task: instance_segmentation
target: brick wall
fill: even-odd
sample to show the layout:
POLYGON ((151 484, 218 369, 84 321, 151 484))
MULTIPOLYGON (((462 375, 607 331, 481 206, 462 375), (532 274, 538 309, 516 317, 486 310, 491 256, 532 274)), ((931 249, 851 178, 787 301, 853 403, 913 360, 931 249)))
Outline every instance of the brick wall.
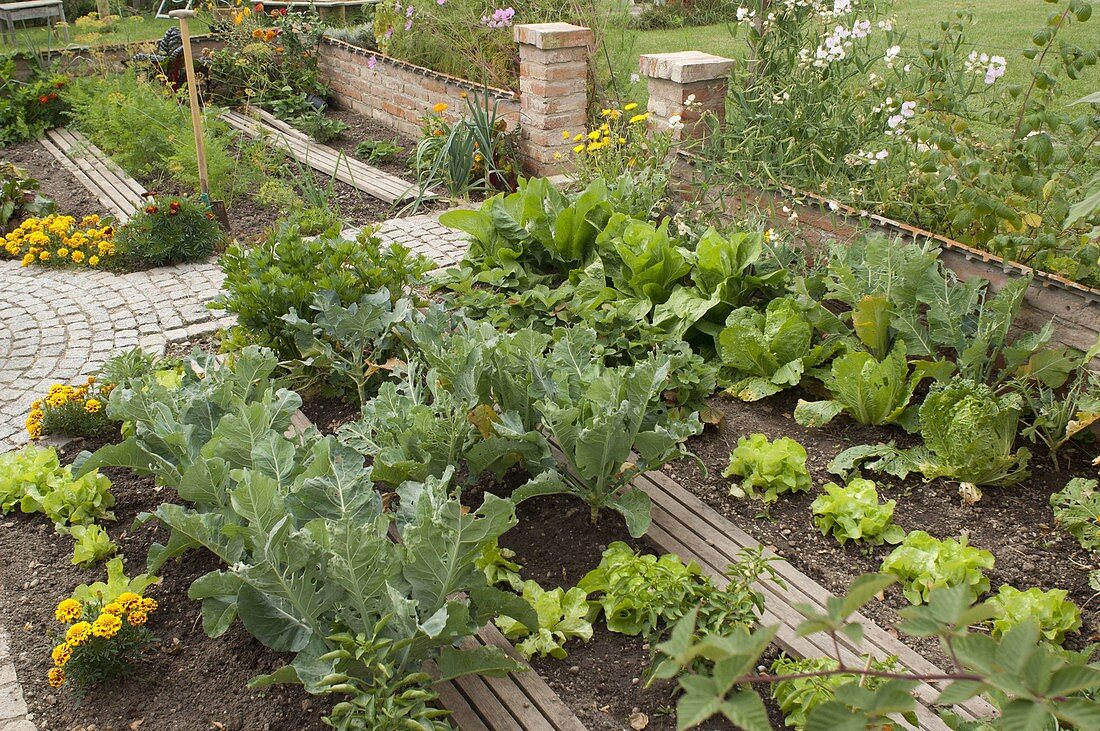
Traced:
MULTIPOLYGON (((324 79, 334 92, 335 100, 340 107, 352 110, 414 139, 420 136, 420 119, 438 103, 446 103, 455 113, 465 108, 467 95, 484 93, 485 87, 392 58, 333 39, 325 39, 319 51, 319 65, 324 79), (368 65, 372 57, 375 61, 373 70, 368 65)), ((499 100, 498 112, 507 122, 510 130, 515 128, 519 122, 520 107, 514 93, 489 87, 490 103, 499 100)))

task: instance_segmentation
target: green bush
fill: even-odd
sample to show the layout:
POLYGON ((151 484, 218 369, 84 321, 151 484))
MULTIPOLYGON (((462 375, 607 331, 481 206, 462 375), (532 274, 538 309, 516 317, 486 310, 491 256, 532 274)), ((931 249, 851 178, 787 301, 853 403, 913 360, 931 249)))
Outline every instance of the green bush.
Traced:
POLYGON ((147 205, 119 230, 115 238, 115 244, 129 266, 163 266, 206 259, 226 237, 206 205, 184 197, 147 198, 147 205))
POLYGON ((386 288, 394 299, 401 297, 433 265, 427 260, 398 245, 390 245, 384 251, 379 240, 364 232, 356 241, 345 240, 330 232, 308 241, 297 226, 288 226, 273 234, 265 241, 248 249, 235 243, 227 249, 219 262, 226 276, 223 294, 213 306, 236 315, 243 340, 271 347, 283 360, 299 356, 293 335, 298 329, 281 318, 293 310, 306 318, 319 291, 332 291, 344 308, 356 303, 365 295, 386 288))
POLYGON ((46 130, 59 125, 67 107, 67 96, 63 97, 62 92, 68 84, 68 78, 46 69, 35 68, 28 80, 20 80, 15 73, 16 66, 14 57, 0 57, 0 147, 39 138, 46 130))

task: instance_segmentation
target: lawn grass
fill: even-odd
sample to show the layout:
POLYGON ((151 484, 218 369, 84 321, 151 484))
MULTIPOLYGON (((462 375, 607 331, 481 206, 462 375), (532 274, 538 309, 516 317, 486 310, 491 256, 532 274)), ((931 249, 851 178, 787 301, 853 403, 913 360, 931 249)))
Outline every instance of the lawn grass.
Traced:
MULTIPOLYGON (((918 36, 928 37, 940 34, 939 22, 954 19, 956 11, 970 9, 975 21, 967 32, 977 51, 1004 56, 1008 61, 1005 83, 1028 83, 1031 62, 1021 57, 1021 52, 1031 46, 1031 35, 1045 24, 1048 14, 1058 7, 1040 0, 896 0, 894 10, 897 20, 896 27, 909 36, 902 46, 912 48, 918 36)), ((625 38, 611 38, 619 49, 614 57, 616 74, 622 79, 637 71, 637 58, 639 54, 697 50, 740 60, 745 55, 744 38, 734 38, 726 24, 664 30, 628 31, 625 38)), ((1064 79, 1065 101, 1070 102, 1100 89, 1100 68, 1093 67, 1077 80, 1064 79)), ((1095 17, 1086 23, 1072 25, 1061 37, 1084 46, 1100 46, 1100 17, 1095 17)))
MULTIPOLYGON (((167 29, 178 23, 174 20, 154 18, 151 14, 140 16, 131 16, 120 21, 113 32, 88 34, 70 19, 69 28, 70 41, 73 46, 98 46, 123 44, 156 40, 163 36, 167 29)), ((44 25, 22 27, 17 24, 15 44, 10 43, 6 36, 0 43, 0 53, 15 51, 42 51, 66 47, 64 33, 59 27, 55 33, 50 33, 44 25)), ((190 30, 193 35, 206 33, 209 29, 205 22, 197 18, 190 22, 190 30)))

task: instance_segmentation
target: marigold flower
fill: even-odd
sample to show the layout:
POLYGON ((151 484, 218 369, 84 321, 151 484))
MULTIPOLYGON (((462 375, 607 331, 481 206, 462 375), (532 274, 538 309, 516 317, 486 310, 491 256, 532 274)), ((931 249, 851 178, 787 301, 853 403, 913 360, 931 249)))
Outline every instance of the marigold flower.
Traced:
POLYGON ((40 252, 38 257, 40 261, 48 261, 50 258, 50 252, 46 251, 40 252))
POLYGON ((141 607, 142 597, 139 595, 132 592, 124 592, 116 600, 123 608, 127 613, 141 607))
POLYGON ((139 609, 129 613, 127 620, 131 626, 139 626, 144 625, 147 621, 147 613, 144 611, 139 609))
POLYGON ((93 635, 106 639, 109 639, 115 636, 121 627, 122 623, 120 618, 110 614, 102 614, 91 624, 91 631, 93 635))
POLYGON ((446 111, 450 106, 446 103, 441 102, 433 105, 433 111, 437 114, 441 114, 446 111))
POLYGON ((122 605, 117 602, 111 602, 104 606, 102 611, 107 614, 110 614, 116 616, 121 616, 126 612, 122 605))
POLYGON ((264 33, 263 29, 257 28, 252 31, 252 38, 257 39, 263 37, 264 33))
POLYGON ((148 214, 154 214, 158 211, 158 207, 153 203, 145 208, 145 212, 148 214))
POLYGON ((47 674, 48 684, 54 688, 60 688, 65 682, 65 675, 64 670, 60 667, 54 667, 49 670, 47 674))
POLYGON ((93 255, 88 258, 88 265, 92 267, 97 266, 100 260, 99 256, 93 255))
POLYGON ((79 647, 86 643, 91 635, 92 629, 92 624, 86 621, 80 621, 70 627, 66 633, 66 642, 73 647, 79 647))
POLYGON ((97 225, 100 221, 100 216, 97 214, 93 214, 86 216, 82 220, 80 225, 88 227, 93 227, 97 225))
POLYGON ((71 646, 67 643, 63 643, 53 648, 51 652, 51 657, 55 665, 60 668, 64 666, 72 656, 73 650, 71 646))
POLYGON ((147 613, 151 613, 157 610, 159 606, 158 602, 154 599, 146 597, 142 599, 141 606, 142 611, 147 613))
POLYGON ((28 266, 35 261, 35 255, 28 253, 22 259, 21 263, 24 267, 28 266))
POLYGON ((69 250, 65 247, 61 247, 57 249, 57 255, 62 258, 66 258, 69 254, 69 250))
POLYGON ((48 96, 46 95, 41 95, 38 100, 42 104, 47 104, 50 100, 48 96))

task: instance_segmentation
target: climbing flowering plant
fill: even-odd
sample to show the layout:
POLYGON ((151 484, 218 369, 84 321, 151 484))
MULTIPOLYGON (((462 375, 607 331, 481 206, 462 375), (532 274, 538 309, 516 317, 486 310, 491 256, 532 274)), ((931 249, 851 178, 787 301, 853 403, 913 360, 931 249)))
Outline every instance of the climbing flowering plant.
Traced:
POLYGON ((65 265, 95 268, 106 265, 115 254, 114 236, 115 230, 111 221, 94 214, 80 220, 68 215, 50 215, 43 218, 34 217, 26 219, 2 240, 2 250, 8 257, 21 260, 23 267, 36 263, 59 266, 65 265))
POLYGON ((88 376, 85 382, 77 386, 58 383, 52 384, 44 397, 33 402, 25 424, 30 439, 37 439, 45 435, 57 434, 78 437, 92 437, 106 434, 114 430, 114 423, 106 416, 106 403, 116 384, 97 381, 96 376, 88 376))
POLYGON ((143 590, 158 580, 143 574, 129 581, 123 573, 122 559, 113 559, 108 565, 108 582, 78 587, 72 596, 61 601, 54 610, 54 618, 64 628, 51 652, 52 667, 47 674, 47 683, 56 689, 69 684, 81 693, 125 675, 139 656, 155 642, 146 624, 159 607, 156 600, 142 595, 143 590))

